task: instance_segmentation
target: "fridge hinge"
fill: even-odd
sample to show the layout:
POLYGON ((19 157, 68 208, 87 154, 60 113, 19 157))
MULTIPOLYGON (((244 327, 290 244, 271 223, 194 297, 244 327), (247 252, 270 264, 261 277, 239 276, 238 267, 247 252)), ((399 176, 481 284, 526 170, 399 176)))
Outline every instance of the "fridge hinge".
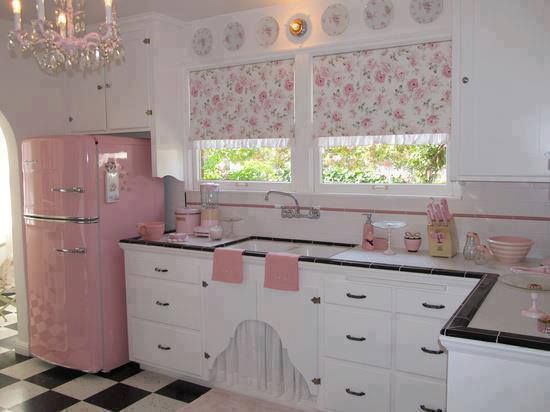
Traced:
POLYGON ((321 385, 321 378, 314 378, 313 380, 312 378, 312 383, 315 385, 321 385))
POLYGON ((315 304, 320 304, 321 302, 321 298, 319 297, 313 297, 311 300, 312 303, 315 304))
POLYGON ((150 45, 151 43, 151 39, 149 38, 144 38, 143 43, 147 45, 150 45))
POLYGON ((209 285, 206 281, 202 281, 202 287, 205 288, 209 286, 209 285))
POLYGON ((204 357, 205 359, 209 359, 210 358, 210 354, 209 354, 206 352, 204 352, 204 357))

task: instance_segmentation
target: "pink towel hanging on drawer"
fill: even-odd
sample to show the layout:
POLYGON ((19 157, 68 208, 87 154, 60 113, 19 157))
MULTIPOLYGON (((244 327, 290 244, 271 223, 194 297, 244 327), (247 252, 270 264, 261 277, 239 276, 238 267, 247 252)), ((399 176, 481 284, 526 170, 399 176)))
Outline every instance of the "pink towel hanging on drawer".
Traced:
POLYGON ((299 271, 298 267, 299 259, 299 255, 280 253, 268 253, 265 259, 265 276, 264 287, 267 288, 288 291, 299 291, 299 271))
POLYGON ((243 283, 243 249, 217 248, 214 252, 212 280, 221 282, 232 283, 243 283))

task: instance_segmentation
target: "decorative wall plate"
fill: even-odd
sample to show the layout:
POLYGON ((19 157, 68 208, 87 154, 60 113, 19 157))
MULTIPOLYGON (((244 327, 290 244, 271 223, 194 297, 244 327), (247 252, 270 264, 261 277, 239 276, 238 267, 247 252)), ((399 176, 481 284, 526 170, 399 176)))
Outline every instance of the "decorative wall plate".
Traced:
POLYGON ((410 14, 414 21, 420 24, 428 24, 434 21, 442 14, 444 5, 443 0, 411 0, 410 7, 410 14))
POLYGON ((393 3, 389 0, 369 0, 365 8, 364 13, 364 17, 366 25, 373 30, 377 30, 387 28, 391 23, 394 17, 394 8, 393 3))
POLYGON ((230 51, 235 51, 241 48, 244 43, 245 39, 245 30, 241 23, 233 22, 226 25, 224 32, 224 38, 223 42, 226 49, 230 51))
POLYGON ((325 10, 322 16, 322 27, 325 33, 330 36, 336 36, 341 34, 345 32, 349 25, 350 19, 348 9, 342 4, 338 3, 330 6, 325 10))
POLYGON ((200 28, 194 33, 192 41, 192 47, 196 55, 203 56, 207 55, 211 52, 213 44, 213 38, 211 30, 207 28, 200 28))
POLYGON ((256 39, 258 43, 262 47, 268 47, 274 44, 277 39, 279 35, 279 24, 275 18, 270 16, 268 16, 261 19, 258 23, 256 29, 256 39))

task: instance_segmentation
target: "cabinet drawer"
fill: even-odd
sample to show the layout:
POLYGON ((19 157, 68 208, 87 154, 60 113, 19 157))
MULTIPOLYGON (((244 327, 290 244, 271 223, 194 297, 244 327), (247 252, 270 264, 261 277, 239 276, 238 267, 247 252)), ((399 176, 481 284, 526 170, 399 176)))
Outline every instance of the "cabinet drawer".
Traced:
POLYGON ((134 360, 168 368, 179 372, 201 376, 202 372, 202 361, 201 338, 198 332, 154 324, 149 322, 130 318, 130 331, 131 353, 134 360))
POLYGON ((326 355, 341 359, 383 367, 391 368, 391 331, 392 317, 391 313, 348 308, 331 305, 326 305, 325 320, 325 331, 326 355))
POLYGON ((446 385, 444 381, 436 381, 420 377, 413 377, 399 374, 395 374, 394 382, 395 382, 394 392, 395 400, 395 408, 394 412, 406 412, 417 411, 419 412, 444 411, 446 407, 446 385))
POLYGON ((128 315, 148 320, 199 330, 201 325, 201 291, 199 285, 195 285, 155 279, 138 276, 126 276, 128 315))
POLYGON ((397 289, 395 293, 396 299, 396 312, 433 317, 448 320, 464 300, 467 295, 453 295, 442 293, 438 293, 406 289, 397 289))
POLYGON ((392 311, 392 292, 390 287, 369 285, 344 281, 327 281, 325 287, 325 294, 327 303, 337 304, 362 308, 375 309, 387 311, 392 311))
POLYGON ((194 258, 177 256, 165 254, 159 254, 143 252, 135 252, 127 251, 125 254, 125 269, 127 274, 132 275, 139 275, 167 280, 171 280, 198 284, 200 280, 200 268, 201 260, 194 258))
POLYGON ((447 356, 439 342, 440 329, 446 321, 436 319, 422 318, 418 318, 410 316, 400 316, 396 323, 396 368, 402 371, 412 372, 441 379, 446 379, 447 356))
POLYGON ((366 412, 368 411, 385 412, 390 410, 390 375, 388 371, 342 363, 328 358, 325 362, 325 374, 326 384, 324 389, 326 409, 336 412, 366 412))

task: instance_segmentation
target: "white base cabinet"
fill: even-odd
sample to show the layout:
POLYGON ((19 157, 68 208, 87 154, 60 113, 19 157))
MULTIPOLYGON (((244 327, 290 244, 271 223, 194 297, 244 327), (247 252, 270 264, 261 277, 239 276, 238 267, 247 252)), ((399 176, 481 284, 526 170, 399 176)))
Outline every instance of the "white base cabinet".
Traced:
POLYGON ((454 312, 478 280, 307 263, 300 263, 300 292, 285 292, 263 288, 264 258, 245 258, 243 284, 233 284, 211 281, 212 253, 122 244, 125 253, 130 352, 132 360, 171 375, 211 384, 210 373, 216 359, 227 347, 240 324, 248 320, 264 321, 278 333, 291 361, 307 382, 320 410, 336 412, 392 412, 445 410, 447 354, 439 342, 439 332, 447 317, 454 312))

